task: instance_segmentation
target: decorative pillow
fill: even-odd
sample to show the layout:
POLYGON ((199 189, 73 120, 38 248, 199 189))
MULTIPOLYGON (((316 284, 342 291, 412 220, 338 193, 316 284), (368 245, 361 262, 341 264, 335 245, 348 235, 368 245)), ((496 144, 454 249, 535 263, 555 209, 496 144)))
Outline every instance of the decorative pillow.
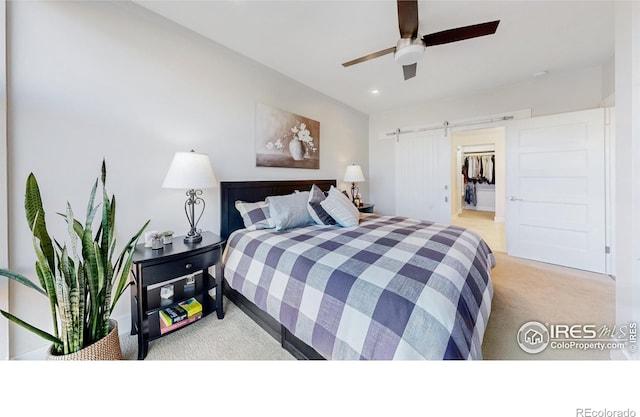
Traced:
POLYGON ((308 206, 308 210, 310 215, 315 222, 320 225, 335 225, 336 221, 324 210, 320 204, 326 197, 325 193, 320 189, 317 185, 313 184, 309 195, 308 206))
POLYGON ((353 204, 351 200, 335 187, 331 186, 329 193, 326 199, 320 202, 320 204, 325 211, 342 227, 352 227, 358 225, 360 214, 358 208, 353 204))
POLYGON ((284 230, 297 227, 304 226, 315 223, 311 217, 307 208, 307 204, 310 193, 308 190, 287 195, 277 196, 272 196, 265 198, 269 205, 269 210, 270 216, 274 223, 276 230, 284 230))
POLYGON ((241 214, 245 228, 249 230, 269 229, 276 227, 270 216, 269 205, 266 201, 251 203, 238 200, 235 203, 235 207, 241 214))

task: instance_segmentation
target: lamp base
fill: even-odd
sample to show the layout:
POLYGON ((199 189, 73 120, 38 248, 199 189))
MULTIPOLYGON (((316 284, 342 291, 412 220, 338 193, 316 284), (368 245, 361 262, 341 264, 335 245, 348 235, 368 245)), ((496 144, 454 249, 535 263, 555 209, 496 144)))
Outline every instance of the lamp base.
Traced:
POLYGON ((200 233, 193 235, 188 235, 184 237, 183 242, 187 244, 191 244, 198 243, 202 241, 202 237, 200 233))

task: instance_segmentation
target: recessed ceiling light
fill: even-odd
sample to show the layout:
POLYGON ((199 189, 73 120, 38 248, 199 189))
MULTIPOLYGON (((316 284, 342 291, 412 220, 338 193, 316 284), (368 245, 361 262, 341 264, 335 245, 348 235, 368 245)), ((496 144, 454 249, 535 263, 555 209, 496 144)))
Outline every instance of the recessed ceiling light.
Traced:
POLYGON ((379 94, 380 91, 377 89, 372 89, 371 92, 371 94, 375 95, 379 94))
POLYGON ((534 78, 538 78, 546 76, 548 73, 547 71, 543 70, 544 71, 539 71, 534 73, 533 76, 534 78))

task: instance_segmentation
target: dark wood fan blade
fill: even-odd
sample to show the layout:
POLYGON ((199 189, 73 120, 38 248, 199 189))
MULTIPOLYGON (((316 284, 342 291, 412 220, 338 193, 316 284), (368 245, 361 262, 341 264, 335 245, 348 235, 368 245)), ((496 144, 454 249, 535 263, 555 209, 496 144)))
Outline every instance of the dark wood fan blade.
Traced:
POLYGON ((397 0, 398 17, 399 29, 401 38, 417 38, 418 34, 418 4, 417 0, 397 0))
POLYGON ((349 61, 342 64, 343 67, 347 67, 356 64, 370 60, 387 54, 395 52, 396 48, 397 47, 392 47, 373 53, 369 54, 365 56, 349 61))
POLYGON ((416 76, 417 64, 418 63, 416 63, 409 65, 405 65, 403 66, 404 80, 407 80, 416 76))
POLYGON ((431 46, 444 44, 482 36, 493 34, 496 32, 500 20, 495 21, 451 29, 426 35, 422 39, 427 47, 431 46))

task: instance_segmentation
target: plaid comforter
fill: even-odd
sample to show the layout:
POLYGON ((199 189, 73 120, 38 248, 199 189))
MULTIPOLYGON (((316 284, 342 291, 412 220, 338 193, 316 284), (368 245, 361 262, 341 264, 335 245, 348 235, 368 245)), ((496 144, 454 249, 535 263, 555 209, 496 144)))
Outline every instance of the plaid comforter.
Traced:
POLYGON ((371 214, 362 216, 359 226, 352 228, 314 225, 281 232, 272 229, 252 231, 239 230, 230 235, 224 254, 224 275, 229 285, 285 326, 289 331, 328 359, 482 359, 482 340, 491 309, 492 289, 490 271, 495 265, 495 259, 489 247, 477 234, 466 229, 405 218, 371 214))

